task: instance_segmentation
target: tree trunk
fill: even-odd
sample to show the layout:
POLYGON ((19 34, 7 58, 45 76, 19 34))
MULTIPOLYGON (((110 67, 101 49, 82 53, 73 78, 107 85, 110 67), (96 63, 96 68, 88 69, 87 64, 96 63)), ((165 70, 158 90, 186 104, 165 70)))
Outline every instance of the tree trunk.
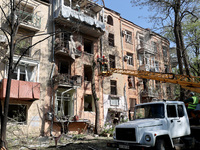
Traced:
POLYGON ((10 96, 11 80, 11 76, 13 72, 13 61, 14 45, 15 29, 15 10, 13 8, 15 5, 15 1, 11 1, 11 33, 10 37, 11 37, 9 45, 10 51, 9 63, 8 74, 7 84, 6 91, 6 95, 4 105, 3 114, 2 112, 1 127, 1 140, 0 144, 1 148, 6 147, 7 149, 6 136, 7 119, 8 114, 9 104, 10 96))
MULTIPOLYGON (((176 44, 176 48, 178 60, 180 74, 183 75, 183 62, 182 55, 183 47, 182 38, 180 34, 181 32, 180 17, 179 15, 180 11, 180 0, 177 0, 175 1, 176 3, 174 7, 175 18, 174 23, 174 32, 176 44)), ((180 87, 180 100, 184 100, 184 89, 180 87)))
POLYGON ((95 80, 95 68, 96 64, 93 59, 92 72, 92 80, 91 87, 92 85, 91 89, 92 87, 92 93, 94 101, 95 107, 95 114, 96 112, 95 119, 95 134, 99 134, 100 132, 100 125, 99 127, 100 123, 100 115, 99 104, 98 100, 99 100, 96 93, 95 80))

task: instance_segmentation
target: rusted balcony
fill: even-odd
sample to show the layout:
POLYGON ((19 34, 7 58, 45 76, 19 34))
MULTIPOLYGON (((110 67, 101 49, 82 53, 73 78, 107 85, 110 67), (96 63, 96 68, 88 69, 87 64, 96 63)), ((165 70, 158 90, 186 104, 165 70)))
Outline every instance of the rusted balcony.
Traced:
POLYGON ((55 54, 59 54, 63 55, 68 56, 74 59, 81 56, 82 54, 82 52, 80 48, 79 47, 75 48, 77 47, 74 48, 71 43, 71 41, 68 41, 64 40, 64 36, 63 38, 56 38, 55 45, 55 54))
MULTIPOLYGON (((35 100, 40 99, 40 83, 26 81, 14 80, 12 78, 11 82, 10 99, 17 100, 35 100)), ((2 84, 1 89, 0 95, 1 99, 5 99, 6 93, 7 79, 4 78, 1 83, 2 84)))
POLYGON ((81 76, 76 75, 71 77, 69 74, 57 74, 56 76, 55 74, 53 78, 54 84, 58 84, 59 86, 63 85, 61 86, 70 86, 68 87, 77 86, 81 86, 82 80, 81 81, 81 76))

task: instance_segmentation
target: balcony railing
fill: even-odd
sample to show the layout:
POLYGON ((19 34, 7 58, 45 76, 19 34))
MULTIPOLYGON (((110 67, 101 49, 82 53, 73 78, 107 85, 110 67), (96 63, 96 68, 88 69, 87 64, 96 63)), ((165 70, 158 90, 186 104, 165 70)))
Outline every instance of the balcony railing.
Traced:
POLYGON ((156 53, 154 49, 155 48, 153 48, 147 44, 143 43, 140 43, 138 46, 138 52, 141 53, 148 52, 146 53, 155 54, 156 53))
POLYGON ((41 27, 41 17, 32 13, 27 12, 20 10, 17 11, 17 16, 18 16, 21 23, 29 26, 33 26, 32 27, 40 29, 41 27))
POLYGON ((81 81, 81 76, 75 75, 77 76, 72 76, 72 77, 68 74, 58 74, 53 77, 54 84, 62 85, 71 86, 81 86, 82 80, 81 81))
POLYGON ((142 97, 158 97, 159 94, 157 93, 159 92, 153 89, 149 88, 150 89, 147 89, 143 91, 142 92, 142 97))
POLYGON ((80 57, 82 53, 82 51, 77 48, 73 48, 71 42, 72 41, 67 41, 63 39, 65 38, 58 38, 56 39, 55 48, 55 52, 58 53, 62 53, 68 56, 73 57, 74 54, 74 57, 80 57))
MULTIPOLYGON (((40 99, 40 83, 27 81, 15 80, 12 79, 11 81, 10 98, 10 99, 17 100, 35 100, 40 99)), ((4 78, 1 83, 0 95, 1 99, 5 99, 6 93, 7 79, 4 78)))
POLYGON ((70 6, 66 6, 62 4, 55 10, 55 21, 56 21, 61 24, 64 22, 66 26, 77 26, 77 22, 78 22, 79 30, 85 34, 90 35, 97 37, 102 36, 105 31, 105 26, 104 22, 97 20, 96 17, 92 17, 87 14, 86 14, 82 11, 75 10, 69 7, 70 6))

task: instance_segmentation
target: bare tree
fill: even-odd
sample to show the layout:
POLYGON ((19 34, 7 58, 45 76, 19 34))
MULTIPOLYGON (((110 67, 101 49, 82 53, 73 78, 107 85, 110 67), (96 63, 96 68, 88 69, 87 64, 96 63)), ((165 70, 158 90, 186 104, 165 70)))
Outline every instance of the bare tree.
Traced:
POLYGON ((3 56, 8 58, 8 76, 6 89, 6 93, 3 112, 1 112, 1 140, 0 145, 1 143, 1 148, 7 147, 6 140, 6 131, 7 127, 8 113, 10 96, 10 92, 12 75, 13 74, 15 69, 20 61, 25 55, 29 49, 30 49, 39 43, 40 43, 52 36, 55 33, 45 34, 47 33, 41 34, 43 33, 37 34, 32 34, 25 36, 19 38, 17 35, 18 33, 20 24, 29 17, 31 16, 27 15, 23 15, 27 13, 22 13, 25 11, 28 1, 29 0, 17 0, 19 1, 11 0, 3 0, 0 6, 0 9, 2 13, 2 23, 0 27, 0 31, 2 31, 6 38, 8 45, 9 55, 3 56), (20 54, 20 56, 17 62, 15 64, 13 61, 14 53, 17 49, 17 45, 23 41, 25 41, 29 38, 35 36, 41 36, 43 35, 47 35, 43 39, 36 42, 30 45, 26 45, 23 50, 20 54))
MULTIPOLYGON (((171 29, 167 31, 172 31, 175 38, 176 47, 178 60, 180 74, 184 74, 184 70, 187 75, 191 75, 190 74, 188 59, 185 44, 183 37, 182 24, 186 17, 190 16, 190 18, 195 22, 198 18, 196 14, 200 13, 199 12, 199 2, 192 0, 193 1, 187 0, 173 0, 175 1, 167 0, 147 0, 143 1, 139 0, 131 0, 131 3, 135 6, 149 6, 149 11, 153 11, 153 9, 156 13, 152 16, 151 15, 150 20, 154 21, 154 27, 156 26, 158 27, 154 29, 162 29, 162 31, 164 31, 163 29, 169 28, 171 29)), ((184 91, 185 90, 181 89, 180 94, 180 99, 183 100, 184 98, 184 91)))

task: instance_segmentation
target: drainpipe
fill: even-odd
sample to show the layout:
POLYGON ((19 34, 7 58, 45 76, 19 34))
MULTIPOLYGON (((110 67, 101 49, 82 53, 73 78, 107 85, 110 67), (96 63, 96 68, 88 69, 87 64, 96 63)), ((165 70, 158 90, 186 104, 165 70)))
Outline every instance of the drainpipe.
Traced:
POLYGON ((121 41, 121 45, 122 59, 122 69, 124 69, 124 54, 123 51, 124 53, 123 47, 123 43, 122 30, 122 22, 120 17, 120 31, 121 41))
MULTIPOLYGON (((52 79, 53 77, 55 67, 54 58, 54 47, 55 35, 53 35, 52 38, 52 59, 53 65, 50 77, 51 82, 51 86, 52 90, 51 95, 50 110, 50 114, 52 115, 51 119, 50 130, 50 136, 52 136, 53 125, 54 115, 53 103, 54 97, 54 93, 53 95, 54 91, 54 87, 52 79)), ((54 18, 54 6, 55 8, 54 3, 54 1, 53 0, 51 1, 52 5, 52 32, 55 33, 55 29, 54 18)))

